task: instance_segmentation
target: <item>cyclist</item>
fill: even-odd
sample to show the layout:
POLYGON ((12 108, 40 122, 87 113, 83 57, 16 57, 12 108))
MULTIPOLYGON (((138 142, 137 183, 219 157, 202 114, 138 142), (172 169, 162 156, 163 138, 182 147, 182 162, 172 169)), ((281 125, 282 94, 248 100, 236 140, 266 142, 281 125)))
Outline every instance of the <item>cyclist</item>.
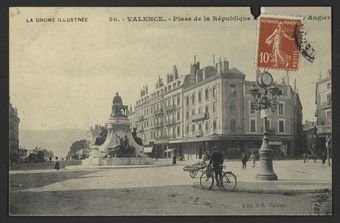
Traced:
POLYGON ((224 160, 223 155, 221 151, 218 147, 214 146, 210 161, 209 160, 209 164, 212 164, 215 174, 215 178, 217 182, 216 185, 218 186, 222 186, 222 165, 224 160))

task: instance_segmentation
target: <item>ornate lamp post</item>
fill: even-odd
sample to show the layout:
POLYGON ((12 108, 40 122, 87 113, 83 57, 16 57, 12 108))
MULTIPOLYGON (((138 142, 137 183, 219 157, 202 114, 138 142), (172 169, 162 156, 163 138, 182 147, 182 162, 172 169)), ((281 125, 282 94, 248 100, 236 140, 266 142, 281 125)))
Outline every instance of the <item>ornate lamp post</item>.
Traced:
POLYGON ((256 176, 256 179, 263 180, 277 180, 277 175, 274 173, 272 164, 273 152, 268 142, 267 121, 267 116, 270 109, 273 113, 277 109, 278 99, 282 92, 273 82, 273 79, 270 73, 265 71, 265 72, 259 74, 257 78, 257 84, 265 91, 260 91, 260 89, 254 85, 250 89, 251 103, 252 109, 259 111, 263 111, 265 113, 264 118, 264 129, 261 148, 260 147, 259 153, 260 157, 259 172, 256 176))

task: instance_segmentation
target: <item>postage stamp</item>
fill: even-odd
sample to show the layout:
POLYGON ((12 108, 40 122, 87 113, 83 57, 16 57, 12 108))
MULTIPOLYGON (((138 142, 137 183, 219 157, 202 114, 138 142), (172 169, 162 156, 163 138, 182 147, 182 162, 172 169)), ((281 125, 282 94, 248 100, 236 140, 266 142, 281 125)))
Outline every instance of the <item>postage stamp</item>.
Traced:
POLYGON ((298 27, 302 24, 302 19, 299 17, 287 17, 267 15, 259 17, 258 35, 258 39, 256 59, 256 68, 272 69, 293 70, 298 70, 299 64, 299 50, 297 42, 296 31, 298 27))

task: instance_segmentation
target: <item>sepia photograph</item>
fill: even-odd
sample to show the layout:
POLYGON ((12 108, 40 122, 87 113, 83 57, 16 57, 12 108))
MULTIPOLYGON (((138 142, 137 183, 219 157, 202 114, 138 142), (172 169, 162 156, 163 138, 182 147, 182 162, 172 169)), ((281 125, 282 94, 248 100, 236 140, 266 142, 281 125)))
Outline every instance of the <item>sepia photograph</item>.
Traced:
POLYGON ((332 215, 332 24, 331 7, 262 7, 258 17, 253 15, 249 7, 9 7, 9 160, 8 211, 10 216, 252 216, 307 216, 332 215))

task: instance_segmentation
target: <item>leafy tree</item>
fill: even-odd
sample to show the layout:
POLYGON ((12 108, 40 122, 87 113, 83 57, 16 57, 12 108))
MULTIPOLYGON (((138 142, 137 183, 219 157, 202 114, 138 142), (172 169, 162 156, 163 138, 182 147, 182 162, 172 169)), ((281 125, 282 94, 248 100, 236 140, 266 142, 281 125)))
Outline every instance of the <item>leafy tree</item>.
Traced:
POLYGON ((38 150, 38 153, 36 155, 37 162, 45 162, 45 156, 44 152, 40 150, 39 152, 38 150))
POLYGON ((76 159, 83 158, 87 157, 89 152, 90 146, 89 147, 90 142, 86 140, 80 140, 76 141, 71 145, 70 150, 68 153, 68 156, 76 159), (84 157, 79 157, 79 155, 82 156, 84 157))

